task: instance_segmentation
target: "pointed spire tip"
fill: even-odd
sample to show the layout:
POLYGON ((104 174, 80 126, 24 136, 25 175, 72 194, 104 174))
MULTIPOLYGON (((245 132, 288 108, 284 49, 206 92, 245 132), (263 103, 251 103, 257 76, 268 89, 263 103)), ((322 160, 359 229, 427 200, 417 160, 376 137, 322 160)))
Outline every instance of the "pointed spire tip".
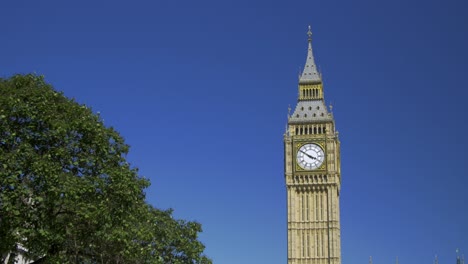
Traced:
POLYGON ((308 41, 311 42, 312 38, 312 34, 311 27, 309 24, 308 28, 308 32, 307 33, 308 37, 308 41))
POLYGON ((309 24, 307 35, 309 36, 308 41, 308 50, 306 62, 305 66, 301 75, 300 76, 299 80, 300 84, 311 83, 319 83, 321 82, 321 78, 320 74, 317 69, 314 59, 312 49, 312 42, 311 44, 312 33, 310 25, 309 24))

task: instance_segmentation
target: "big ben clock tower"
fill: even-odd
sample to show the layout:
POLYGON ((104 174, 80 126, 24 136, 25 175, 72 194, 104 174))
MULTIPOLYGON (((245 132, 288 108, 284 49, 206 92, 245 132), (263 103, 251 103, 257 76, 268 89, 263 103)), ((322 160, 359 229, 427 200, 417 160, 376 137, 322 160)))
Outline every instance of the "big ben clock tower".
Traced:
POLYGON ((340 144, 332 112, 327 109, 324 99, 324 90, 321 76, 316 67, 312 50, 312 34, 309 25, 308 38, 308 50, 306 62, 303 72, 299 80, 299 92, 298 101, 293 114, 288 116, 288 127, 284 136, 285 164, 285 176, 287 193, 288 251, 288 264, 341 264, 340 233, 340 219, 339 200, 341 180, 340 167, 340 144))

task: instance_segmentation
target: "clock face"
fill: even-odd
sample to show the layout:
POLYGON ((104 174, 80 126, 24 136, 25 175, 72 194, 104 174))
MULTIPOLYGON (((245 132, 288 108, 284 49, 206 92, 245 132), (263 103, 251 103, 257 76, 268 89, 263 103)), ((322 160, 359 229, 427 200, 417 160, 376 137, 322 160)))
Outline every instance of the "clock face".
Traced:
POLYGON ((316 169, 321 166, 324 161, 325 156, 323 150, 319 145, 310 143, 311 144, 306 144, 300 147, 300 148, 297 153, 297 162, 300 167, 307 170, 312 170, 316 169))

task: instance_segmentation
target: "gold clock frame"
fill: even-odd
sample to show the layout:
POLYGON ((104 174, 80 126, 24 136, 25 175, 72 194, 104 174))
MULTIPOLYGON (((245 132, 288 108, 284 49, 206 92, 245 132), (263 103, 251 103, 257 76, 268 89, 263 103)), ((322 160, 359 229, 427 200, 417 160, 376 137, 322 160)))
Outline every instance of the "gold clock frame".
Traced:
POLYGON ((327 155, 324 141, 301 141, 295 143, 294 156, 295 171, 307 172, 326 171, 327 157, 327 155), (307 144, 315 144, 322 148, 322 149, 324 153, 324 160, 322 164, 318 168, 311 170, 304 169, 298 165, 297 160, 297 153, 300 148, 307 144))

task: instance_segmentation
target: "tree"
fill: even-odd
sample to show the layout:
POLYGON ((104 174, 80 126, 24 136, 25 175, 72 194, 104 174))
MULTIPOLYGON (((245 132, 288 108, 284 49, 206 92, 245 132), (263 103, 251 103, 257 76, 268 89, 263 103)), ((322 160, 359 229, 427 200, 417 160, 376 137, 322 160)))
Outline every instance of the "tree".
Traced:
POLYGON ((137 169, 132 167, 125 158, 129 148, 117 131, 104 125, 102 119, 89 108, 66 97, 44 81, 43 77, 32 74, 13 76, 7 79, 0 78, 0 254, 3 263, 19 252, 19 246, 25 248, 27 257, 42 263, 212 263, 203 253, 204 246, 197 238, 202 226, 196 222, 173 220, 170 211, 159 210, 146 203, 144 189, 149 186, 149 181, 138 175, 137 169))

